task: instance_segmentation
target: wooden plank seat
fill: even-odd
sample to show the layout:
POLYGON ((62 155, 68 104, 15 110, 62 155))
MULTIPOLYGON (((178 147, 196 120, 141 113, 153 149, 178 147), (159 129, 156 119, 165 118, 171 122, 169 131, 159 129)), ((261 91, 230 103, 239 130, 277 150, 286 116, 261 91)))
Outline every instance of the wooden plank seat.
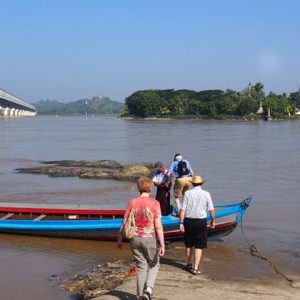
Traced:
POLYGON ((44 219, 47 215, 46 214, 42 214, 37 217, 32 220, 34 221, 38 221, 44 219))
POLYGON ((0 218, 0 220, 6 220, 10 218, 15 214, 13 213, 9 213, 4 216, 0 218))

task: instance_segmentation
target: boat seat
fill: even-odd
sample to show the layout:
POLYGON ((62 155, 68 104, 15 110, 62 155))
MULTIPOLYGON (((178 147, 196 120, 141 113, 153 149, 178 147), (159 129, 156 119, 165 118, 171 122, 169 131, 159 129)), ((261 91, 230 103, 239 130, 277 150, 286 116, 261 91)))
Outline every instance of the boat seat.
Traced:
POLYGON ((37 217, 32 220, 34 221, 38 221, 44 219, 46 216, 46 214, 42 214, 37 217))
POLYGON ((6 220, 10 218, 15 214, 13 213, 9 213, 4 216, 0 218, 0 220, 6 220))
POLYGON ((68 215, 68 219, 70 220, 74 220, 78 219, 78 215, 68 215))

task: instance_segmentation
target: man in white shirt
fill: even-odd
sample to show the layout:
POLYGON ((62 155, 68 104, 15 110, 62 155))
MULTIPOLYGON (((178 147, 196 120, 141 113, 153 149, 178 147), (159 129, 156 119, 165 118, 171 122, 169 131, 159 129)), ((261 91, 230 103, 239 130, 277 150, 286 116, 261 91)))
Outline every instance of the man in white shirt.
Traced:
POLYGON ((189 181, 193 184, 193 188, 185 193, 180 213, 180 231, 184 233, 184 237, 186 249, 187 261, 186 269, 196 275, 201 273, 199 269, 203 249, 207 247, 207 211, 209 212, 211 221, 210 222, 210 227, 215 228, 215 215, 214 206, 209 192, 202 189, 204 181, 201 176, 195 176, 193 180, 189 181), (194 267, 192 267, 192 263, 193 251, 194 253, 194 267))

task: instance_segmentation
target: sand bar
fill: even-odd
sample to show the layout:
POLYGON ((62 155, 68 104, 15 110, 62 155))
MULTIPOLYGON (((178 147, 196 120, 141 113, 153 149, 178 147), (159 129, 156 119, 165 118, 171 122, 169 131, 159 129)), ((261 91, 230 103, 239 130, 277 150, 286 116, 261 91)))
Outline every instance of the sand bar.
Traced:
MULTIPOLYGON (((300 299, 300 275, 290 270, 286 270, 280 269, 286 277, 292 279, 293 287, 290 282, 281 275, 277 274, 268 262, 253 256, 245 250, 229 245, 217 243, 210 243, 209 248, 205 251, 201 269, 202 275, 195 276, 183 270, 184 262, 184 248, 182 243, 175 243, 167 252, 165 257, 161 262, 161 267, 154 290, 154 299, 166 300, 173 299, 198 299, 201 297, 209 297, 209 299, 281 299, 300 299)), ((135 299, 136 277, 128 277, 122 284, 105 295, 94 299, 101 300, 126 299, 135 299)))

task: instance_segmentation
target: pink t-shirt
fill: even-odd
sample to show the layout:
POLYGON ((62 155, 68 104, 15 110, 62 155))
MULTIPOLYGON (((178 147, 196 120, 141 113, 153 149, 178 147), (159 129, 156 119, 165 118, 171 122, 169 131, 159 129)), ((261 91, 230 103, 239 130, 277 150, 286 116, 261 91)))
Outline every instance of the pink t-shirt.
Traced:
POLYGON ((155 237, 156 235, 154 225, 154 219, 161 216, 161 212, 160 205, 158 201, 150 197, 140 196, 140 197, 130 200, 124 215, 124 219, 127 219, 132 208, 134 210, 135 218, 135 224, 136 228, 135 231, 137 236, 142 237, 155 237))

